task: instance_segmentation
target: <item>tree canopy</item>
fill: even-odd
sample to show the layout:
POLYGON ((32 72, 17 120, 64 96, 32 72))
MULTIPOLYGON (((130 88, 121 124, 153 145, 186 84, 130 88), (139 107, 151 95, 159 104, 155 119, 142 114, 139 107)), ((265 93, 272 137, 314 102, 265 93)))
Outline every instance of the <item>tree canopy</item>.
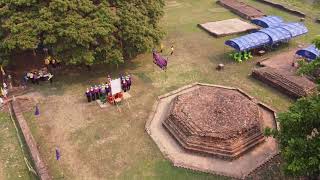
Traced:
POLYGON ((40 45, 53 50, 54 54, 57 58, 70 64, 80 64, 119 63, 126 59, 131 58, 150 49, 159 43, 163 35, 163 33, 158 23, 163 14, 164 0, 51 0, 47 1, 31 0, 3 0, 0 4, 0 55, 1 61, 8 60, 13 53, 30 49, 35 49, 40 45))
POLYGON ((288 174, 298 176, 302 176, 317 177, 320 172, 320 103, 320 95, 316 95, 308 98, 303 98, 297 101, 294 105, 290 107, 288 112, 282 113, 279 114, 278 120, 280 124, 280 131, 266 129, 266 135, 271 134, 279 140, 280 144, 281 154, 284 160, 284 171, 288 174))
MULTIPOLYGON (((320 85, 320 58, 317 58, 317 59, 309 63, 303 62, 305 61, 300 61, 300 65, 299 72, 300 74, 304 74, 312 76, 316 78, 317 83, 319 83, 320 85)), ((319 50, 320 48, 320 35, 318 35, 312 42, 319 50)))

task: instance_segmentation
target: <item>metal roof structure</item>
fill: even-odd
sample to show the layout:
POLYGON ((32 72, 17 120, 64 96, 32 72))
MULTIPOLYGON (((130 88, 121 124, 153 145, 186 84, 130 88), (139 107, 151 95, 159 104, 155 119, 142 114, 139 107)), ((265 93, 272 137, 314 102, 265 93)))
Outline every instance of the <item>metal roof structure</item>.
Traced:
POLYGON ((272 28, 267 28, 259 30, 259 32, 262 32, 268 35, 269 36, 271 41, 270 40, 269 45, 271 45, 281 41, 287 41, 292 38, 291 33, 287 30, 283 28, 279 27, 270 27, 272 28))
POLYGON ((267 34, 260 32, 256 32, 254 33, 253 33, 246 35, 233 39, 229 40, 224 43, 229 46, 230 46, 239 51, 244 51, 256 48, 265 45, 269 44, 270 40, 270 38, 267 34))
POLYGON ((290 32, 292 37, 296 37, 307 33, 308 31, 308 29, 301 23, 282 23, 284 24, 280 24, 279 27, 280 27, 284 29, 285 29, 290 32))
POLYGON ((266 17, 262 17, 260 18, 254 19, 251 21, 252 23, 262 27, 265 28, 277 26, 285 21, 280 17, 278 16, 264 16, 266 17))
POLYGON ((232 47, 237 50, 240 51, 245 51, 267 45, 273 45, 279 42, 286 42, 293 38, 307 33, 308 29, 303 24, 299 23, 281 23, 276 26, 274 26, 267 28, 262 29, 256 32, 239 37, 232 39, 226 41, 225 44, 232 47))
POLYGON ((309 60, 310 61, 314 60, 320 57, 320 50, 315 47, 315 45, 312 45, 308 46, 308 47, 297 51, 296 54, 305 58, 309 60))

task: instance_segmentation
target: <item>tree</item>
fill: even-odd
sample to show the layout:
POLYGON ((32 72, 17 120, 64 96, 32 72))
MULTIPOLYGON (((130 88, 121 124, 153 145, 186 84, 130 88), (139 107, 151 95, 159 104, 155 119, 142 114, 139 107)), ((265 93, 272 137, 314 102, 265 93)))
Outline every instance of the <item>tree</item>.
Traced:
POLYGON ((284 172, 290 175, 301 176, 307 176, 313 178, 318 176, 320 172, 320 101, 320 95, 315 95, 310 97, 300 99, 294 104, 290 107, 288 112, 280 113, 278 119, 280 126, 280 130, 268 129, 268 127, 265 131, 266 135, 271 135, 276 138, 277 138, 280 144, 281 154, 284 161, 284 172))
MULTIPOLYGON (((319 84, 320 84, 320 58, 317 58, 317 59, 309 63, 307 63, 303 61, 300 62, 300 66, 299 71, 298 69, 299 74, 304 74, 312 76, 314 76, 319 84)), ((320 48, 320 35, 318 35, 312 42, 319 50, 320 48)))
POLYGON ((47 1, 31 0, 3 0, 0 4, 0 55, 1 61, 9 60, 13 53, 30 49, 36 49, 39 45, 47 47, 54 50, 55 56, 69 64, 80 64, 121 63, 124 59, 131 58, 152 48, 159 43, 163 35, 158 23, 163 14, 164 0, 51 0, 47 1))
POLYGON ((312 42, 314 45, 315 43, 315 45, 319 50, 320 48, 320 35, 318 35, 312 42))

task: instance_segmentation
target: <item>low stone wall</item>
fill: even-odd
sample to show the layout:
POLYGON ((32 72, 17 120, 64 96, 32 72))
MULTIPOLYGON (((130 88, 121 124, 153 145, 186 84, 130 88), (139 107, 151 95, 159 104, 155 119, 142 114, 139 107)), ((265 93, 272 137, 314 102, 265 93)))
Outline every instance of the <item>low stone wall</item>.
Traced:
POLYGON ((11 108, 12 106, 14 116, 16 120, 17 121, 26 143, 32 159, 35 165, 36 170, 39 178, 42 180, 49 180, 53 179, 49 175, 49 173, 46 166, 41 157, 35 140, 22 113, 19 103, 17 100, 12 100, 11 103, 11 108))
POLYGON ((306 14, 300 11, 293 9, 290 8, 278 3, 268 0, 257 0, 260 2, 271 6, 282 10, 290 13, 300 17, 306 17, 306 14))

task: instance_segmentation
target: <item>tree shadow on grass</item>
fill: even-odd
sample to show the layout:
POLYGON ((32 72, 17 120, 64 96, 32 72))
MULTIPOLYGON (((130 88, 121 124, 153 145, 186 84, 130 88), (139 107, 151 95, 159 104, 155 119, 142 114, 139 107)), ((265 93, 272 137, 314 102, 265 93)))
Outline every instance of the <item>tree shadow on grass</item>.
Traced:
MULTIPOLYGON (((77 87, 83 87, 83 93, 85 92, 86 88, 103 83, 105 83, 107 79, 107 75, 110 75, 112 79, 118 78, 120 74, 125 74, 130 70, 134 70, 142 66, 138 63, 134 63, 129 61, 124 64, 116 65, 96 65, 92 66, 90 72, 86 66, 66 66, 61 70, 56 70, 52 85, 48 82, 40 82, 40 85, 34 85, 30 83, 27 85, 36 91, 41 92, 44 96, 57 95, 63 95, 70 86, 77 85, 77 87)), ((152 83, 151 78, 146 75, 146 74, 142 72, 132 73, 141 79, 146 83, 152 83)), ((78 90, 76 89, 73 91, 78 92, 78 90)))

